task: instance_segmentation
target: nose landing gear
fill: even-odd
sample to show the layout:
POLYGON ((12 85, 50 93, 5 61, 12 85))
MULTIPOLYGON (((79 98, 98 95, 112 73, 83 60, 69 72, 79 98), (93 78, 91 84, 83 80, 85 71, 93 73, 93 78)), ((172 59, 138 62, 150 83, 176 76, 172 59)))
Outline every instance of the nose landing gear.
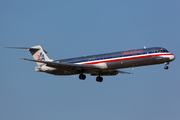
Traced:
POLYGON ((166 70, 170 67, 166 66, 170 64, 167 62, 163 63, 165 64, 164 70, 165 68, 166 70))
POLYGON ((167 70, 169 67, 167 65, 163 68, 167 70))

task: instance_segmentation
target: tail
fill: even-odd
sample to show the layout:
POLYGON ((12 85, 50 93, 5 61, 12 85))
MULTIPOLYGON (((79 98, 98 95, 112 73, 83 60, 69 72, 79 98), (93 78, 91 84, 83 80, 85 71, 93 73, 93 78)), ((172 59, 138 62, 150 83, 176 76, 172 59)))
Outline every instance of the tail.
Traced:
MULTIPOLYGON (((44 51, 40 45, 37 46, 34 46, 30 48, 27 49, 31 52, 31 53, 34 59, 34 60, 45 61, 54 61, 48 57, 46 53, 47 53, 45 50, 44 51)), ((43 63, 36 62, 38 66, 42 64, 45 64, 43 63)))
MULTIPOLYGON (((30 48, 20 47, 7 47, 5 48, 19 49, 28 49, 28 51, 30 51, 34 59, 34 60, 45 61, 54 61, 48 57, 46 53, 47 53, 45 50, 44 51, 40 45, 37 46, 34 46, 30 48)), ((45 63, 36 62, 38 66, 39 66, 45 63)))

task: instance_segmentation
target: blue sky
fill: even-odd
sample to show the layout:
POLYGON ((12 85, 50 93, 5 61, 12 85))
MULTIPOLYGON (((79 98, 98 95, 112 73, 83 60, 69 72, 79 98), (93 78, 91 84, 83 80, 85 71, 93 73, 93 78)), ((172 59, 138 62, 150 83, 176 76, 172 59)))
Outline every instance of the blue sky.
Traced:
POLYGON ((137 0, 125 0, 121 1, 117 0, 110 1, 104 0, 95 0, 88 1, 78 0, 74 1, 70 0, 56 0, 52 1, 44 0, 33 0, 29 1, 19 0, 14 1, 12 0, 7 1, 3 0, 0 3, 0 38, 1 42, 0 46, 1 54, 0 85, 0 120, 41 120, 59 119, 68 120, 101 120, 117 119, 130 120, 138 120, 142 119, 151 120, 157 120, 161 119, 166 120, 180 120, 180 97, 179 93, 180 89, 179 59, 180 29, 180 6, 179 8, 180 1, 176 0, 153 0, 149 1, 137 0), (34 71, 36 64, 32 62, 23 61, 19 58, 28 58, 32 59, 31 54, 26 50, 19 50, 5 49, 4 47, 12 46, 15 47, 30 47, 36 45, 40 45, 48 52, 48 56, 53 59, 61 59, 102 53, 113 52, 146 47, 163 47, 174 53, 176 57, 175 61, 171 62, 169 66, 169 70, 164 70, 164 65, 159 65, 140 67, 133 69, 124 69, 122 71, 133 72, 133 75, 128 75, 120 74, 116 76, 104 77, 103 83, 97 83, 94 76, 87 75, 87 80, 83 81, 78 79, 78 75, 74 76, 55 76, 43 73, 39 73, 34 71))

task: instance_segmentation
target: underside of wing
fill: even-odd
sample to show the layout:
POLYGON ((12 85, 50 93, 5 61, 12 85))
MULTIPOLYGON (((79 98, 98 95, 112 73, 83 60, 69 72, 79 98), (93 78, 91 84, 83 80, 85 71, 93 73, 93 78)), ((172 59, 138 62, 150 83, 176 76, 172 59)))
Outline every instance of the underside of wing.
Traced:
POLYGON ((82 71, 83 73, 90 74, 93 76, 106 76, 117 75, 119 73, 125 74, 129 74, 132 75, 132 73, 128 73, 128 72, 121 71, 114 69, 102 69, 94 65, 84 65, 71 63, 67 63, 58 61, 54 62, 55 61, 42 61, 29 59, 23 58, 21 59, 24 60, 36 62, 44 63, 46 66, 58 69, 72 71, 76 70, 78 71, 82 71))
POLYGON ((132 75, 132 73, 121 71, 113 69, 111 70, 103 70, 100 72, 95 72, 90 75, 94 76, 98 76, 98 75, 102 76, 106 76, 117 75, 119 73, 124 74, 128 74, 132 75))
POLYGON ((117 72, 123 74, 127 74, 132 75, 133 73, 126 72, 118 70, 116 70, 117 72))

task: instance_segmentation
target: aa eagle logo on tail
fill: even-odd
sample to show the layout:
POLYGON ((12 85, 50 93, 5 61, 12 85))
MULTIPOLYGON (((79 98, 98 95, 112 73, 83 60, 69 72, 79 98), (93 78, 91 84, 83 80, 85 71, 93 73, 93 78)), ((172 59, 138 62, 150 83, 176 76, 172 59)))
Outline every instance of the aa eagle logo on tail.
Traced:
POLYGON ((42 53, 41 52, 39 56, 38 54, 38 60, 41 61, 45 61, 44 54, 42 53))

